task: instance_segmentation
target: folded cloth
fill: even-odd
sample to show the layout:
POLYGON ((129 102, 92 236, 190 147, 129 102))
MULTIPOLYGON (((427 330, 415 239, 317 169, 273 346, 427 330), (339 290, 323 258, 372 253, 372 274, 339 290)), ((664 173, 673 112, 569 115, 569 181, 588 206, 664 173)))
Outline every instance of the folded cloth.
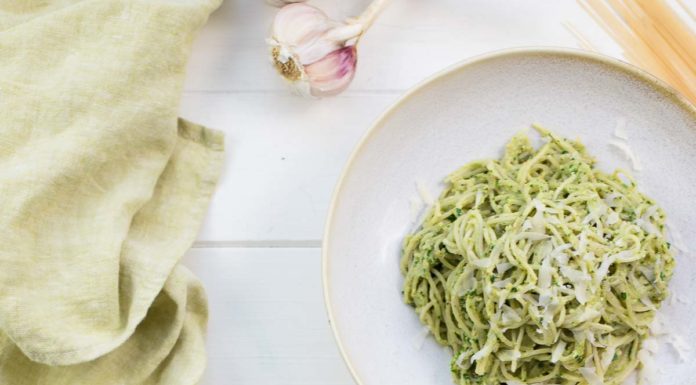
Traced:
POLYGON ((193 242, 217 180, 223 157, 222 134, 176 118, 191 39, 222 0, 0 0, 0 385, 118 385, 140 384, 195 385, 205 366, 204 335, 208 307, 200 283, 178 261, 193 242))

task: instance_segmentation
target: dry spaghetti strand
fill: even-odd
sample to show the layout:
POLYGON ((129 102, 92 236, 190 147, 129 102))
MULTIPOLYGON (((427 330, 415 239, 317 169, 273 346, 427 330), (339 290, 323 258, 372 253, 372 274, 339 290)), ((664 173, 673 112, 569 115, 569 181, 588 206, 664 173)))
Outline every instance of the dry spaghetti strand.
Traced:
MULTIPOLYGON (((671 85, 696 105, 696 34, 665 0, 578 0, 583 7, 624 50, 626 57, 634 64, 647 70, 671 85)), ((678 1, 688 17, 694 18, 694 14, 689 10, 684 2, 678 1)))

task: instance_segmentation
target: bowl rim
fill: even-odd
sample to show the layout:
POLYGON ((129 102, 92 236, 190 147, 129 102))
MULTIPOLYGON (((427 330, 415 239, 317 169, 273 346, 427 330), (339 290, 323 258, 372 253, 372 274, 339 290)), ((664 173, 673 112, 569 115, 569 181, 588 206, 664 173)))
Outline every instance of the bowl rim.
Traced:
POLYGON ((436 81, 456 72, 487 61, 507 57, 533 55, 566 56, 575 59, 590 61, 620 70, 641 80, 681 107, 696 120, 696 107, 689 100, 670 85, 645 70, 618 58, 603 54, 576 48, 545 46, 528 46, 496 50, 473 56, 450 65, 432 74, 409 89, 375 119, 354 148, 341 172, 333 190, 324 226, 321 250, 321 263, 322 285, 325 309, 335 342, 343 360, 357 385, 365 385, 346 352, 333 315, 333 305, 329 294, 330 290, 330 283, 328 277, 330 234, 339 195, 343 187, 347 175, 356 159, 372 136, 394 112, 411 97, 436 81))

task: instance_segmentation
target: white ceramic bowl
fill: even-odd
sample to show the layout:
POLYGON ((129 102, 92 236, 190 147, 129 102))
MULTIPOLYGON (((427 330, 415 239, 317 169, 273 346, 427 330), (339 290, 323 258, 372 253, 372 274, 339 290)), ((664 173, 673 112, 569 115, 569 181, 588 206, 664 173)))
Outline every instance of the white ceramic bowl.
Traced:
MULTIPOLYGON (((402 279, 399 269, 400 248, 404 236, 416 227, 413 201, 419 199, 416 185, 419 181, 436 197, 442 188, 440 182, 449 172, 474 159, 499 157, 505 142, 519 130, 536 121, 566 137, 579 137, 605 170, 630 167, 624 158, 608 145, 619 118, 625 118, 630 147, 641 159, 644 170, 637 175, 640 189, 655 199, 662 206, 690 249, 696 249, 696 184, 696 110, 684 99, 653 77, 627 64, 602 56, 574 50, 542 49, 523 49, 494 53, 461 63, 434 76, 407 94, 383 115, 369 131, 352 156, 338 184, 327 221, 323 252, 324 290, 329 317, 342 353, 357 382, 362 385, 452 385, 449 372, 450 354, 429 338, 419 347, 422 328, 412 308, 403 304, 400 294, 402 279)), ((660 312, 670 325, 670 329, 696 348, 696 332, 693 328, 696 303, 695 299, 690 303, 677 303, 663 307, 660 312)), ((660 369, 669 374, 660 380, 660 385, 680 385, 692 383, 693 363, 679 363, 673 351, 665 348, 654 358, 660 369)), ((671 287, 682 299, 696 292, 696 261, 683 254, 677 257, 678 265, 671 287)))

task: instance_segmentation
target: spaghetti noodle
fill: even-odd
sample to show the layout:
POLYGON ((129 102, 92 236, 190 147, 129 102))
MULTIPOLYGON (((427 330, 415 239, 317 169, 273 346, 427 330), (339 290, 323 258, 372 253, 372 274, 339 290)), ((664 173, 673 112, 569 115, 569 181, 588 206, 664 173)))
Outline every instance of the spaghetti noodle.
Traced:
POLYGON ((581 143, 564 139, 540 127, 535 127, 547 141, 536 151, 525 134, 516 135, 508 144, 502 159, 471 162, 448 176, 445 189, 424 220, 419 230, 405 239, 401 267, 405 278, 403 294, 405 302, 411 305, 437 341, 453 350, 451 369, 455 382, 460 385, 541 384, 578 385, 618 385, 639 365, 638 352, 657 308, 665 298, 675 262, 664 232, 665 214, 652 200, 638 191, 634 180, 619 170, 610 175, 594 169, 594 162, 581 143))

